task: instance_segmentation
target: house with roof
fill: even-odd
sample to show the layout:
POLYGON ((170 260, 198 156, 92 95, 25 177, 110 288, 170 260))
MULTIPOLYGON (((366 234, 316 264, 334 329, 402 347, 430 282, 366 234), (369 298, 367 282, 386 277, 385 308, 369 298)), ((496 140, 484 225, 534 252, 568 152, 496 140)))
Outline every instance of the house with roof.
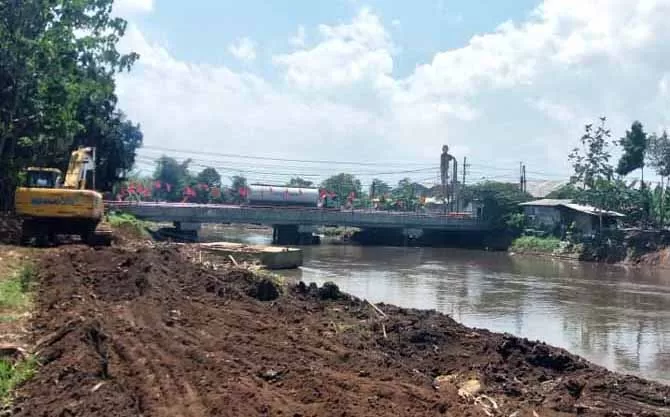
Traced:
POLYGON ((578 231, 584 234, 592 234, 601 229, 607 229, 616 228, 620 219, 626 216, 618 212, 601 209, 592 206, 573 203, 572 200, 562 199, 542 199, 531 201, 520 204, 527 219, 529 224, 534 227, 551 230, 553 232, 563 232, 572 226, 578 231))

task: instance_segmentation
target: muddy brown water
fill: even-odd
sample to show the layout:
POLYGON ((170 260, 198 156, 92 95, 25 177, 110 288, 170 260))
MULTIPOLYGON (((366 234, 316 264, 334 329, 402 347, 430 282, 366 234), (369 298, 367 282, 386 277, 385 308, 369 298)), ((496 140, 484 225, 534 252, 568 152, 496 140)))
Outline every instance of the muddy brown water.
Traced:
MULTIPOLYGON (((370 247, 341 245, 322 245, 304 248, 304 265, 300 270, 283 272, 287 277, 320 284, 332 280, 345 291, 374 302, 384 302, 406 307, 438 310, 467 325, 544 341, 569 350, 609 369, 670 383, 670 270, 582 263, 527 256, 512 256, 507 254, 468 250, 425 248, 370 247)), ((226 239, 254 243, 268 243, 271 236, 260 230, 247 231, 235 228, 207 235, 207 239, 226 239)))

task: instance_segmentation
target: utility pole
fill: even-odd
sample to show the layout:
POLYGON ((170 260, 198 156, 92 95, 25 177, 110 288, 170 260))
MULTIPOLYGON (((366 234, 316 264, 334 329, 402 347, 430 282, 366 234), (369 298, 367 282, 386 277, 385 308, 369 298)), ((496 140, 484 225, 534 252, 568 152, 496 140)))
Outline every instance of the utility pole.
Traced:
POLYGON ((467 157, 465 157, 463 158, 462 177, 462 182, 461 186, 464 187, 466 183, 466 171, 468 166, 470 166, 467 163, 467 157))
POLYGON ((526 172, 526 168, 525 163, 522 168, 523 189, 523 192, 527 192, 527 183, 526 172))
POLYGON ((522 191, 523 191, 523 162, 519 162, 519 170, 520 168, 519 175, 519 190, 522 191))

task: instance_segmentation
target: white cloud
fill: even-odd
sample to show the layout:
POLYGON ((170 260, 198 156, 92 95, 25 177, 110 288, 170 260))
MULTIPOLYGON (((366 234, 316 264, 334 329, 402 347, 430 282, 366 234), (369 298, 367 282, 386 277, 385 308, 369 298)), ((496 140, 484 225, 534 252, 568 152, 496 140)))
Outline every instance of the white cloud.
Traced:
POLYGON ((246 62, 250 62, 256 60, 256 44, 250 38, 244 37, 239 39, 234 43, 229 46, 228 50, 232 55, 241 60, 246 62))
MULTIPOLYGON (((525 22, 503 22, 493 31, 475 36, 463 47, 439 52, 403 79, 393 74, 396 46, 380 18, 365 8, 348 23, 318 26, 318 36, 308 48, 304 40, 305 28, 299 27, 291 43, 297 50, 273 56, 274 67, 284 78, 278 82, 247 72, 236 72, 224 66, 195 65, 175 58, 165 48, 147 41, 134 26, 123 43, 142 54, 135 71, 118 79, 121 104, 132 119, 142 123, 147 145, 183 148, 234 150, 241 153, 320 159, 367 160, 414 160, 435 162, 442 144, 447 142, 458 156, 466 154, 473 164, 516 167, 523 158, 531 171, 553 173, 567 170, 566 154, 576 143, 585 123, 606 115, 616 136, 637 118, 652 129, 659 129, 670 121, 670 34, 664 24, 670 14, 670 0, 545 0, 525 22)), ((230 52, 242 59, 255 58, 255 47, 244 48, 242 39, 230 52)))
POLYGON ((153 11, 153 0, 115 0, 113 4, 113 10, 116 15, 124 16, 140 13, 147 13, 153 11))
POLYGON ((393 69, 392 44, 388 33, 383 26, 379 18, 364 8, 350 23, 333 26, 319 25, 321 41, 311 49, 301 49, 292 53, 275 56, 274 61, 277 66, 285 70, 287 82, 306 91, 317 93, 363 83, 379 84, 384 82, 393 69))
POLYGON ((297 47, 304 47, 306 43, 306 31, 304 26, 300 25, 298 28, 298 32, 293 36, 289 39, 289 42, 292 46, 297 47))

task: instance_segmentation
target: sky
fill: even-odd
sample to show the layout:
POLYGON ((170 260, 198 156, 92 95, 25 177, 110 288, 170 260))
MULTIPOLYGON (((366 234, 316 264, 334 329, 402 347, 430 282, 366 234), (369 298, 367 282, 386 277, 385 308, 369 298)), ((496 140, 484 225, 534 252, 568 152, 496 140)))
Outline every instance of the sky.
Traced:
POLYGON ((187 3, 175 0, 115 0, 114 13, 130 22, 119 49, 141 54, 131 73, 121 74, 116 81, 120 108, 144 131, 145 145, 138 160, 146 164, 171 148, 175 156, 194 159, 194 168, 211 164, 227 176, 242 174, 266 183, 298 174, 317 181, 339 171, 355 172, 366 184, 374 175, 392 183, 405 175, 428 183, 437 181, 437 168, 443 143, 460 162, 466 156, 468 180, 517 180, 520 161, 527 165, 528 181, 558 180, 569 176, 568 152, 578 144, 586 123, 594 123, 604 115, 615 139, 621 136, 634 120, 640 120, 648 132, 659 132, 667 127, 670 104, 670 34, 665 23, 670 19, 670 0, 481 0, 477 1, 437 0, 322 0, 262 1, 194 0, 187 3))

